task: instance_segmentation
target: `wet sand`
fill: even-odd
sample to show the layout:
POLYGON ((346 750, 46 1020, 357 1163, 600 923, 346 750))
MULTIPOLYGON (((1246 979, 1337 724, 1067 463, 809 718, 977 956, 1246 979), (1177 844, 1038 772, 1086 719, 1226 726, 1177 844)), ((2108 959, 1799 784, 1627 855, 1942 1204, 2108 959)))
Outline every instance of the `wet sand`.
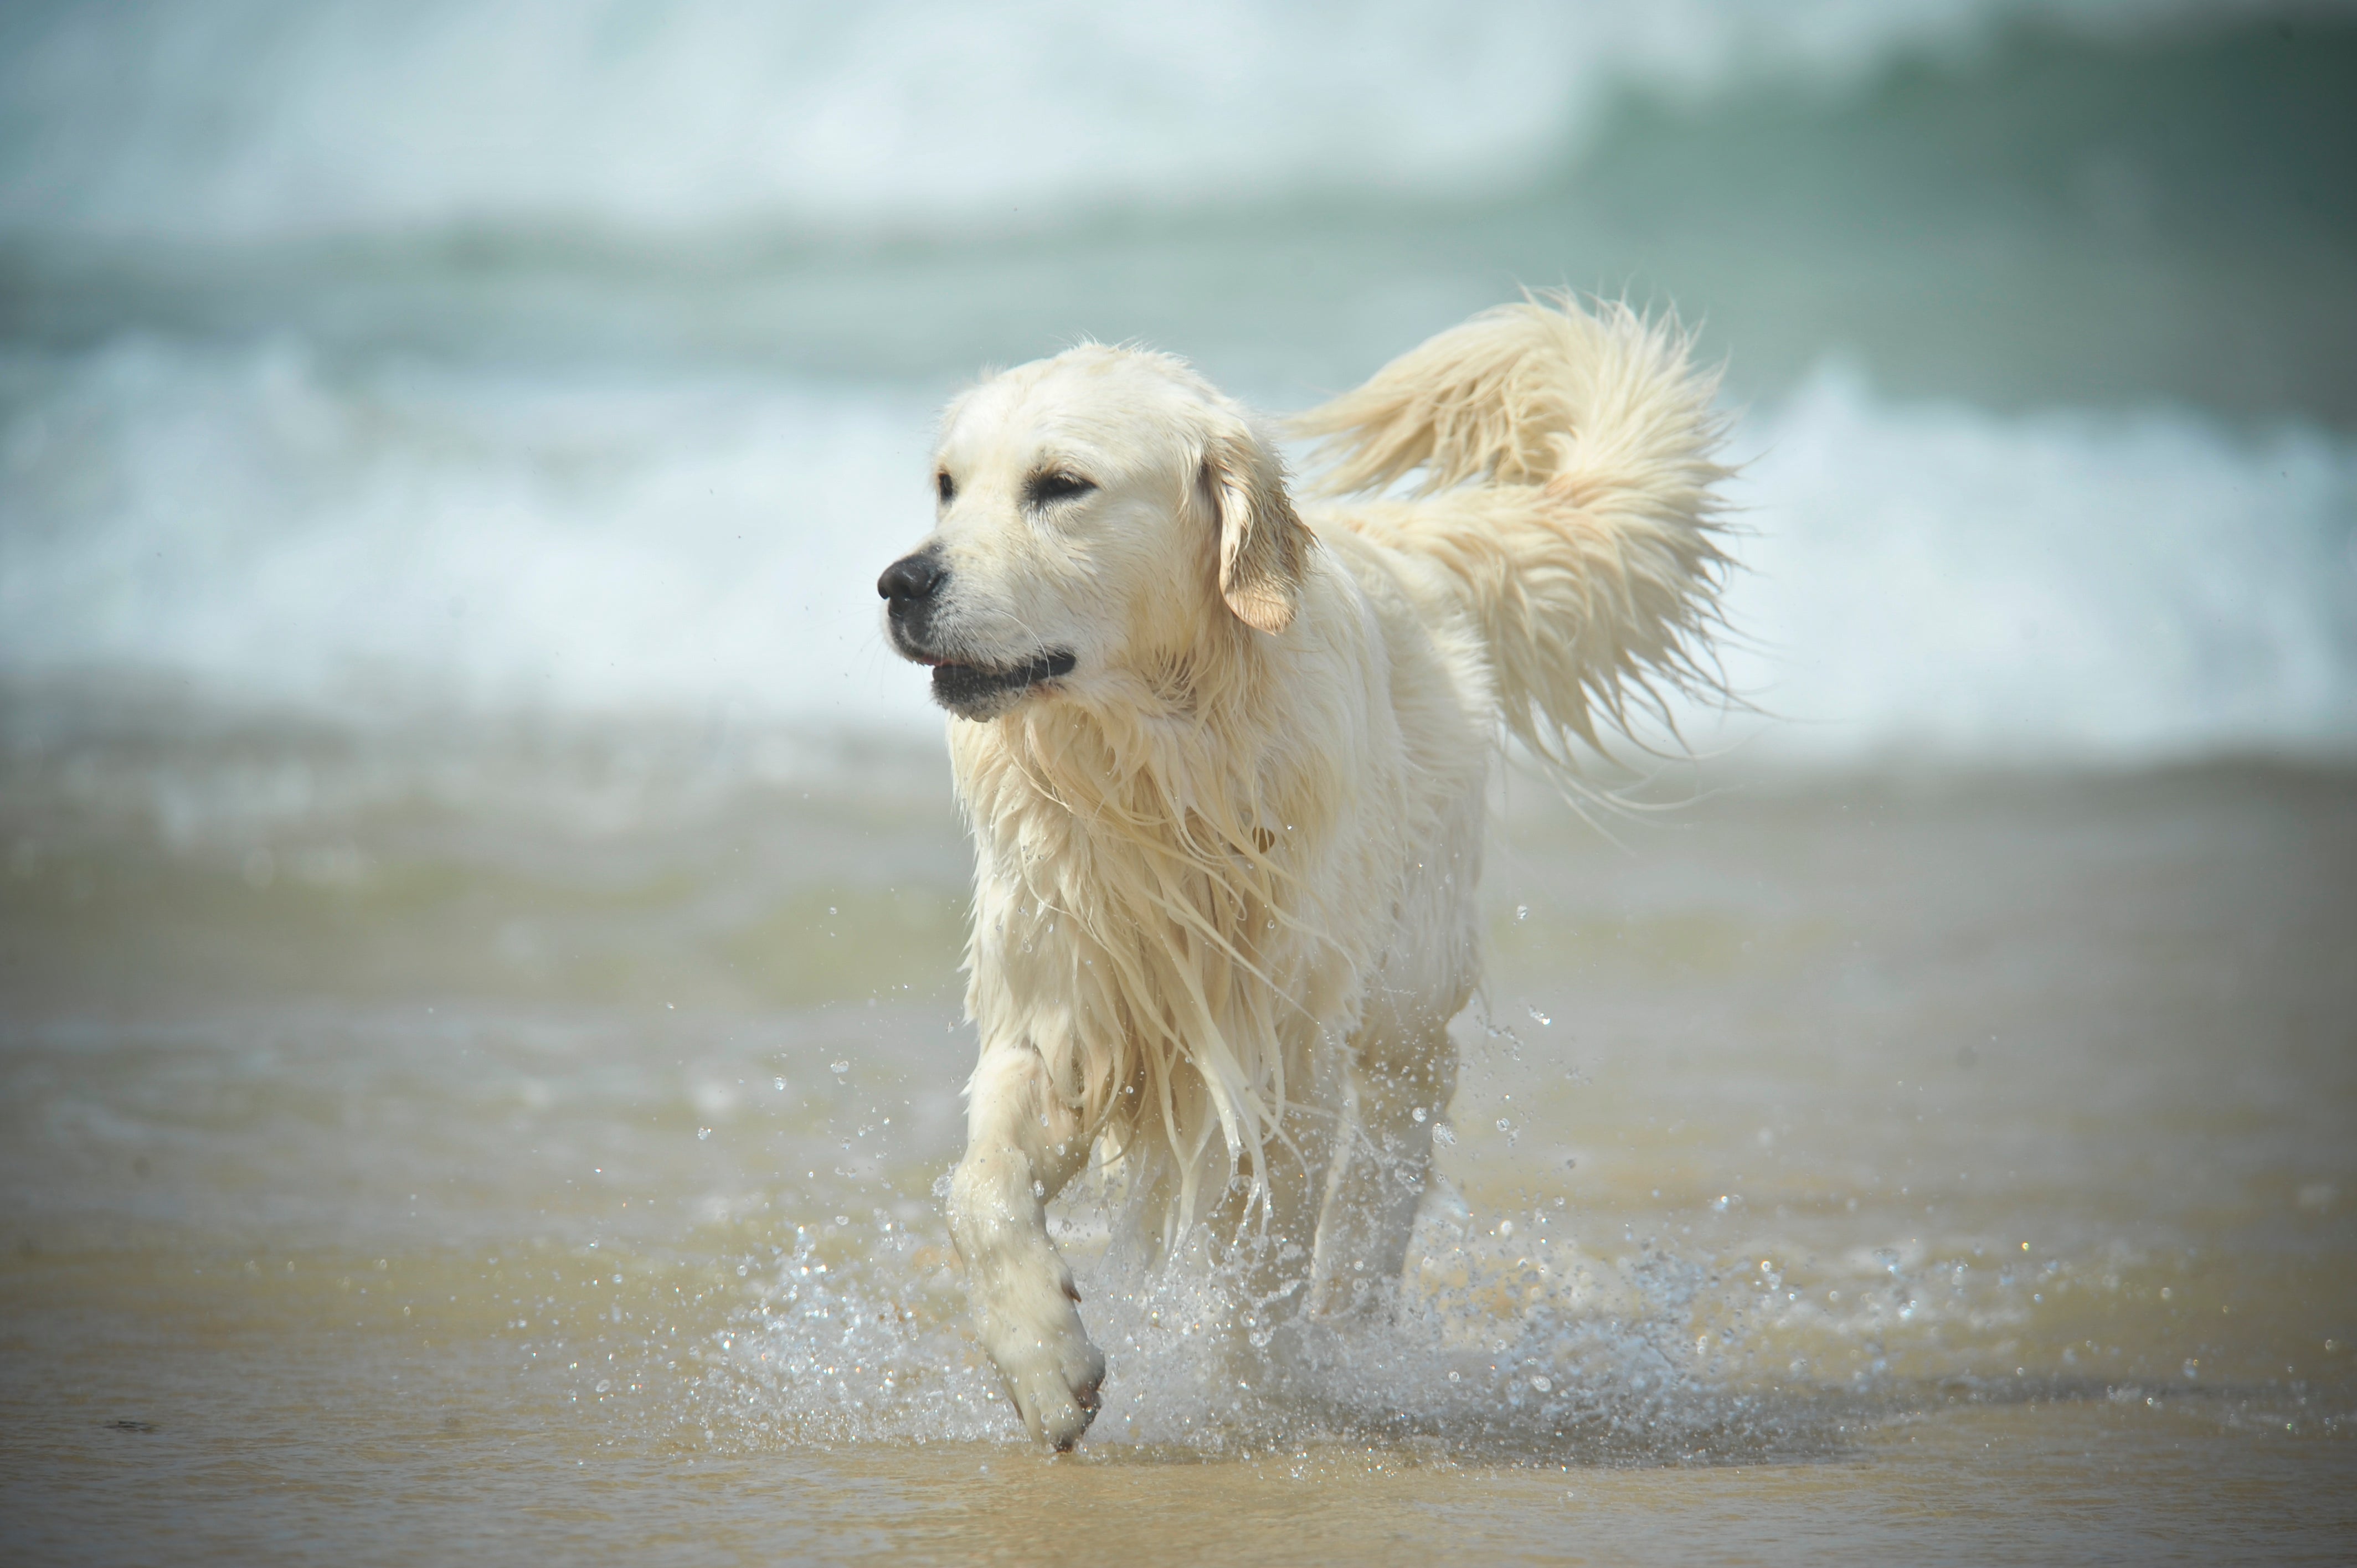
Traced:
POLYGON ((2357 1548, 2357 779, 2253 765, 2106 777, 1721 779, 1700 802, 1597 834, 1517 785, 1489 874, 1496 956, 1487 1018, 1460 1022, 1469 1064, 1399 1326, 1321 1345, 1281 1389, 1239 1389, 1203 1350, 1219 1309, 1192 1279, 1125 1273, 1086 1199, 1062 1221, 1113 1368, 1106 1411, 1079 1455, 1053 1460, 1024 1444, 972 1346, 931 1189, 958 1144, 955 950, 965 864, 939 767, 920 754, 806 754, 673 736, 400 746, 288 733, 43 734, 17 714, 0 801, 0 1547, 12 1561, 1299 1562, 2348 1561, 2357 1548))

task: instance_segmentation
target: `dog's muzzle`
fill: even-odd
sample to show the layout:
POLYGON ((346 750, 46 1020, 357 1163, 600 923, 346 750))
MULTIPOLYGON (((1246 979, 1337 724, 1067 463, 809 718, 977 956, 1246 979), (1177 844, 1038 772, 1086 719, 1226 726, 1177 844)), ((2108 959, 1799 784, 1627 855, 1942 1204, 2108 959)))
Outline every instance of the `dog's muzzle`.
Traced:
POLYGON ((1069 650, 1052 650, 1016 664, 989 663, 937 646, 933 620, 950 574, 934 550, 928 548, 891 564, 877 580, 877 592, 887 602, 887 624, 895 650, 906 659, 932 668, 931 693, 937 703, 963 716, 977 720, 994 715, 1031 687, 1070 674, 1077 665, 1076 656, 1069 650))

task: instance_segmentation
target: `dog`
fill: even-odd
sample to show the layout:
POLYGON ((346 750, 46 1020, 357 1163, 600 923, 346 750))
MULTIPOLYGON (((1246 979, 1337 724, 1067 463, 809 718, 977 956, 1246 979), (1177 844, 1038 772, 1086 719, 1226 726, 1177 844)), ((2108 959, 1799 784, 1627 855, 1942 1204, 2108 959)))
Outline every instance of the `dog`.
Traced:
POLYGON ((1726 574, 1714 385, 1675 325, 1551 295, 1492 309, 1438 335, 1290 426, 1318 445, 1323 505, 1297 507, 1272 433, 1174 356, 1092 343, 991 377, 952 402, 932 464, 937 526, 878 580, 894 650, 930 670, 977 861, 965 1005, 980 1034, 965 1153, 949 1180, 948 1226, 967 1275, 978 1335, 1030 1434, 1060 1451, 1076 1444, 1097 1410, 1107 1362, 1084 1328, 1072 1274, 1049 1236, 1044 1205, 1096 1158, 1126 1185, 1124 1223, 1166 1251, 1200 1225, 1256 1322, 1380 1316, 1394 1298, 1457 1066, 1448 1026, 1479 985, 1482 940, 1476 899, 1491 773, 1509 741, 1564 771, 1673 690, 1713 687, 1707 653, 1726 574))

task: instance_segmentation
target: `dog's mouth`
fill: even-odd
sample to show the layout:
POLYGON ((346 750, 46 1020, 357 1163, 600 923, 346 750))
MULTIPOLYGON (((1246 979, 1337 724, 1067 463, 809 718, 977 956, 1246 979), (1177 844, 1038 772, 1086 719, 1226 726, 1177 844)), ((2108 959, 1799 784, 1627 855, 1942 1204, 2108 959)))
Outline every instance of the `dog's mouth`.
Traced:
POLYGON ((930 654, 911 654, 916 661, 931 667, 931 691, 936 703, 965 716, 980 716, 998 709, 1010 698, 1041 683, 1069 675, 1076 666, 1076 656, 1069 650, 1052 650, 1021 664, 999 668, 958 661, 930 654))

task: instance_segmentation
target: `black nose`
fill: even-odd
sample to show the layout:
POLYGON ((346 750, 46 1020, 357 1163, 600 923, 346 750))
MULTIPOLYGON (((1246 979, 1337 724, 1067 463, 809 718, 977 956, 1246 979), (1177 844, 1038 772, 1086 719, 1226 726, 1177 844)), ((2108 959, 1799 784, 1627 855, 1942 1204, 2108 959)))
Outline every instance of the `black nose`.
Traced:
POLYGON ((905 557, 888 566, 877 580, 878 596, 898 604, 903 601, 919 600, 930 597, 948 574, 929 553, 920 553, 905 557))

